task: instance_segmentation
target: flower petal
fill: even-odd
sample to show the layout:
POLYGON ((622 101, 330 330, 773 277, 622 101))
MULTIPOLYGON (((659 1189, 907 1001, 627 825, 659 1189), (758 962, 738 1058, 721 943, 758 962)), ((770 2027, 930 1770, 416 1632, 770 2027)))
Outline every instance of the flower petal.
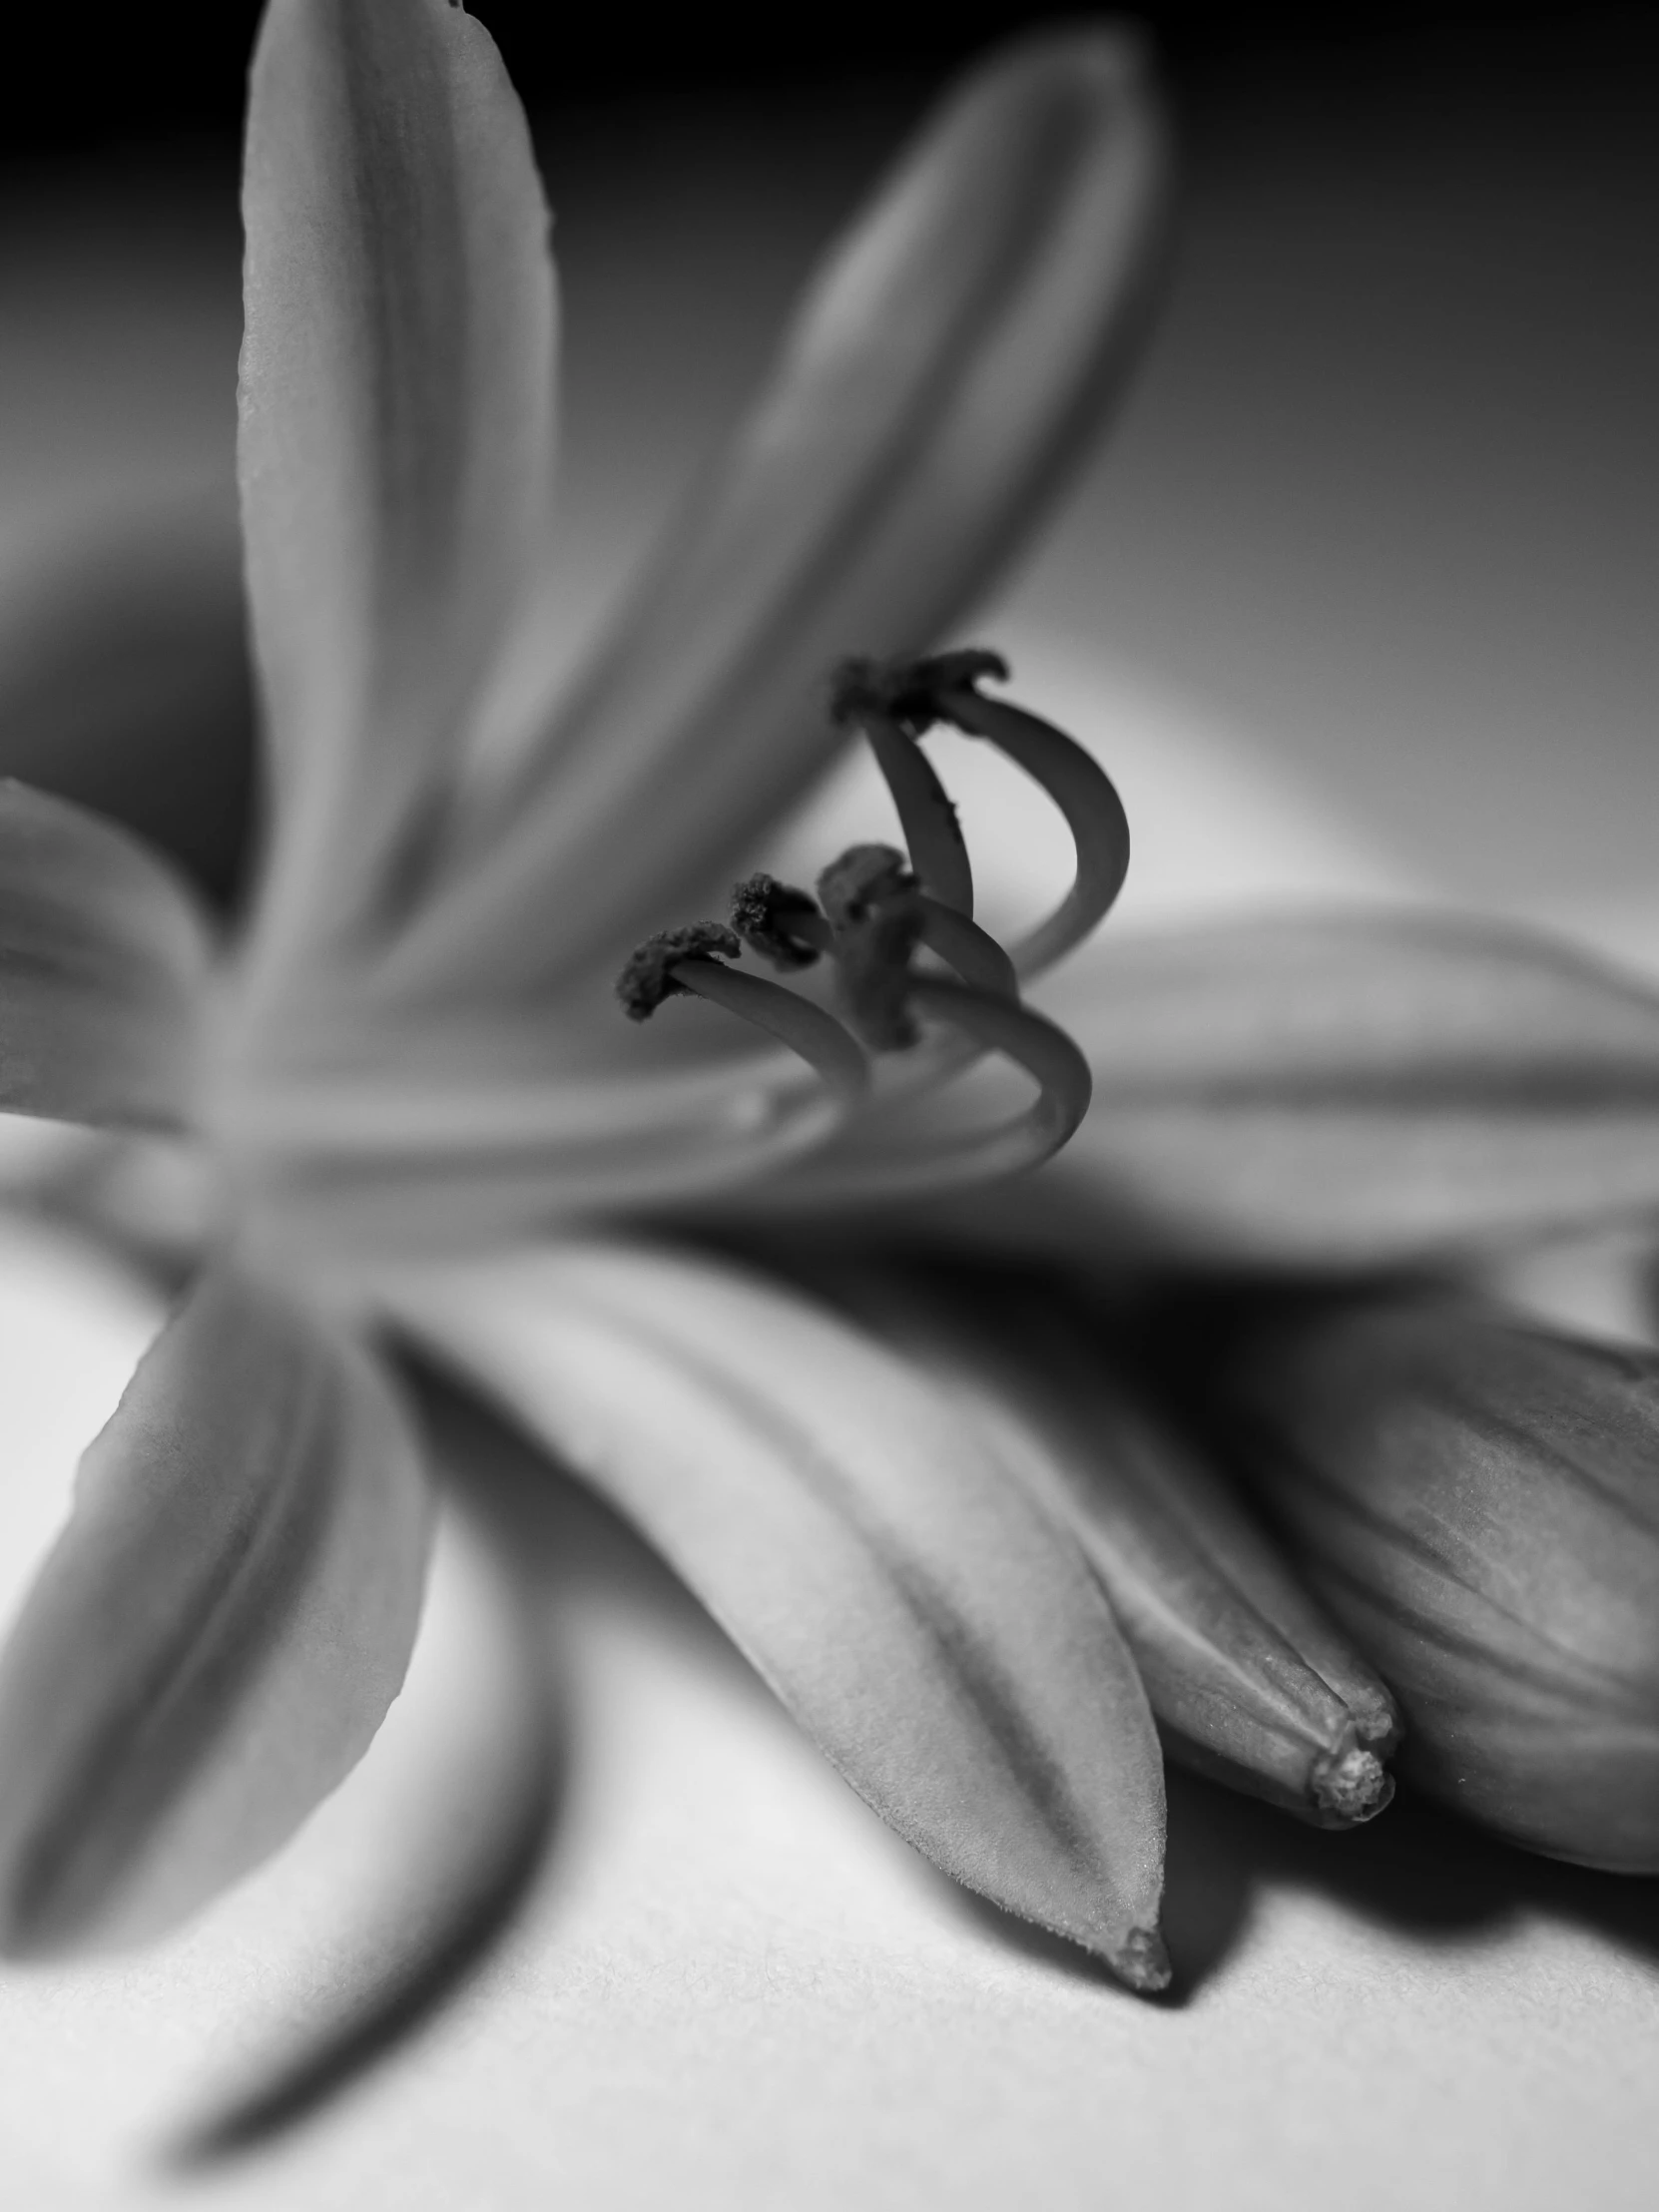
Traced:
POLYGON ((555 310, 545 211, 522 112, 488 33, 448 0, 272 0, 253 67, 245 181, 247 330, 242 363, 241 459, 256 649, 267 692, 278 817, 267 926, 300 935, 363 919, 456 739, 514 605, 547 506, 551 477, 555 310))
POLYGON ((162 857, 85 809, 9 781, 0 784, 0 1109, 95 1124, 172 1128, 185 1120, 194 1086, 196 1035, 211 955, 209 931, 191 893, 162 857))
POLYGON ((400 1684, 418 1620, 430 1506, 416 1448, 387 1385, 363 1354, 293 1307, 285 1296, 220 1266, 203 1277, 141 1364, 116 1413, 83 1458, 73 1514, 26 1603, 0 1667, 0 1935, 14 1954, 126 1943, 172 1927, 274 1851, 361 1756, 400 1684))
POLYGON ((1498 923, 1414 914, 1266 918, 1118 942, 1056 979, 1044 1000, 1084 1046, 1095 1069, 1094 1107, 1061 1166, 1055 1192, 1084 1183, 1146 1233, 1197 1252, 1317 1264, 1384 1261, 1452 1241, 1659 1208, 1659 995, 1569 946, 1498 923))
POLYGON ((1123 1630, 1170 1756, 1329 1827, 1344 1826, 1382 1810, 1392 1791, 1379 1759, 1399 1731, 1382 1683, 1298 1584, 1290 1567, 1217 1474, 1130 1383, 1102 1316, 1029 1273, 954 1272, 949 1279, 844 1262, 830 1270, 827 1287, 885 1341, 919 1362, 995 1435, 1005 1458, 1073 1531, 1123 1630))
POLYGON ((1403 1770, 1432 1796, 1533 1850, 1618 1872, 1659 1875, 1659 1360, 1652 1352, 1554 1336, 1475 1299, 1443 1293, 1287 1304, 1281 1314, 1260 1300, 1213 1339, 1210 1410, 1316 1587, 1397 1691, 1408 1724, 1403 1770))
POLYGON ((786 335, 773 380, 661 550, 609 642, 541 741, 528 776, 483 827, 451 892, 405 948, 414 975, 482 969, 533 981, 674 918, 825 760, 834 742, 822 688, 831 665, 851 651, 888 656, 931 643, 1004 567, 1118 386, 1143 326, 1162 226, 1165 138, 1135 45, 1094 29, 1048 34, 1001 52, 961 84, 831 256, 786 335))
POLYGON ((421 1344, 493 1394, 649 1536, 719 1619, 823 1751, 884 1820, 949 1874, 1008 1910, 1087 1945, 1138 1986, 1159 1986, 1166 1973, 1156 1933, 1163 1850, 1163 1785, 1151 1715, 1127 1650, 1075 1549, 936 1390, 872 1340, 792 1294, 722 1266, 660 1251, 576 1244, 401 1279, 386 1292, 391 1309, 421 1344))

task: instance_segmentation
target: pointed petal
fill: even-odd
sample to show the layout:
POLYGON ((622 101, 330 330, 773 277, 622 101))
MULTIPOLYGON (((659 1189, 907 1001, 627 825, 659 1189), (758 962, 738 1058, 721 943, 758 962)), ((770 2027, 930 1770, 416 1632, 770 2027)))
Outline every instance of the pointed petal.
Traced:
POLYGON ((407 957, 417 971, 479 967, 532 979, 672 917, 822 764, 833 743, 823 688, 831 666, 850 652, 884 655, 921 649, 958 617, 1012 557, 1118 387, 1141 331, 1160 239, 1166 161, 1163 131, 1135 45, 1094 29, 1047 34, 1000 52, 955 91, 829 260, 786 335, 772 382, 664 546, 610 642, 542 742, 529 791, 514 789, 407 957), (525 927, 556 896, 561 930, 525 927))
POLYGON ((276 1850, 360 1757, 400 1684, 418 1620, 430 1507, 415 1445, 384 1382, 364 1355, 294 1308, 284 1296, 220 1266, 202 1278, 141 1364, 116 1413, 83 1458, 73 1514, 26 1603, 0 1666, 0 1934, 9 1952, 28 1953, 125 1943, 169 1929, 276 1850))
POLYGON ((10 1112, 120 1126, 173 1128, 185 1120, 194 1085, 196 1036, 211 956, 208 928, 189 889, 162 858, 91 812, 16 783, 0 783, 0 1108, 10 1112))
POLYGON ((1157 1238, 1204 1252, 1295 1262, 1371 1263, 1465 1239, 1659 1208, 1659 995, 1567 945, 1491 922, 1402 914, 1261 919, 1113 943, 1058 977, 1044 999, 1088 1052, 1096 1073, 1093 1111, 1061 1165, 1057 1193, 1068 1176, 1157 1238))
POLYGON ((268 924, 300 933, 363 917, 394 842, 410 830, 507 623, 549 497, 555 315, 545 211, 522 112, 488 33, 449 0, 274 0, 266 14, 252 79, 245 180, 247 330, 243 355, 241 460, 256 648, 267 694, 279 818, 268 924))
POLYGON ((1134 1666, 1077 1552, 935 1390, 871 1340, 781 1288, 697 1259, 650 1250, 575 1244, 401 1280, 387 1294, 396 1317, 435 1355, 478 1382, 641 1528, 714 1613, 828 1757, 889 1824, 960 1883, 1101 1954, 1136 1985, 1162 1985, 1156 1919, 1162 1877, 1163 1791, 1155 1734, 1134 1666))
POLYGON ((995 1434, 1007 1460, 1067 1524, 1110 1599, 1171 1755, 1332 1828, 1372 1817, 1392 1793, 1380 1761, 1399 1728, 1384 1686, 1312 1600, 1234 1493, 1135 1391, 1118 1368, 1105 1320, 1022 1270, 1006 1278, 988 1271, 951 1281, 856 1265, 835 1268, 830 1286, 886 1342, 916 1358, 995 1434))

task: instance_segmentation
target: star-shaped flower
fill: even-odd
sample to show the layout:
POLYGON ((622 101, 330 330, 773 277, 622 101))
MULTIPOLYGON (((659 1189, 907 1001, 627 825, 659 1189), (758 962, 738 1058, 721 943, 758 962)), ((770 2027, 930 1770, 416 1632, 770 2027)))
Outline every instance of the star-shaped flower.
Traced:
MULTIPOLYGON (((1640 1707, 1655 1661, 1634 1630, 1536 1701, 1521 1746, 1488 1650, 1563 1481, 1637 1496, 1645 1409, 1607 1366, 1454 1299, 1401 1296, 1391 1271, 1546 1229, 1651 1209, 1659 1189, 1659 1009, 1646 989, 1541 938, 1451 917, 1277 917, 1131 940, 1059 969, 1036 1016, 1018 995, 1111 905, 1127 858, 1121 811, 1089 757, 997 696, 990 656, 915 658, 989 577, 1114 380, 1139 324, 1159 228, 1162 142, 1130 50, 1088 31, 1013 49, 957 92, 807 301, 775 382, 575 692, 503 733, 491 684, 526 592, 548 484, 554 310, 524 127, 487 38, 439 0, 275 0, 253 78, 243 444, 251 594, 272 761, 268 864, 250 929, 225 949, 158 858, 75 809, 15 790, 0 811, 0 1095, 12 1108, 122 1128, 184 1127, 207 1166, 203 1268, 103 1436, 0 1676, 0 1896, 14 1948, 120 1939, 168 1926, 273 1850, 359 1755, 396 1688, 416 1625, 429 1510, 418 1441, 382 1345, 401 1335, 491 1395, 645 1529, 868 1802, 953 1876, 1159 1987, 1160 1745, 1335 1826, 1385 1804, 1401 1691, 1429 1784, 1543 1849, 1652 1864, 1640 1707), (1078 877, 1046 920, 1007 950, 976 928, 967 855, 920 742, 939 718, 996 744, 1047 787, 1075 831, 1078 877), (753 872, 754 841, 824 758, 836 721, 862 731, 892 791, 907 847, 854 846, 805 891, 753 872), (1517 1405, 1528 1363, 1551 1382, 1525 1418, 1528 1518, 1505 1553, 1445 1508, 1517 1405), (1209 1461, 1253 1456, 1312 1573, 1390 1685, 1311 1598, 1209 1461), (1612 1699, 1595 1786, 1559 1792, 1550 1747, 1612 1699), (1253 1277, 1249 1299, 1171 1300, 1170 1279, 1217 1266, 1253 1277), (1268 1301, 1261 1279, 1317 1269, 1317 1298, 1268 1301), (1077 1134, 1037 1179, 960 1188, 1038 1160, 1077 1134), (1010 1061, 1039 1085, 1036 1105, 997 1092, 1010 1061), (1485 1763, 1445 1752, 1476 1711, 1485 1763), (1398 1525, 1369 1527, 1374 1474, 1398 1525), (729 920, 696 918, 741 874, 729 920)), ((1653 1545, 1603 1548, 1574 1531, 1515 1648, 1532 1684, 1586 1611, 1639 1622, 1653 1545)))
POLYGON ((945 663, 931 678, 1058 795, 1080 836, 1079 882, 1014 962, 969 920, 955 824, 879 667, 841 683, 840 719, 864 725, 891 780, 913 851, 827 869, 823 903, 749 882, 740 921, 777 906, 791 963, 828 950, 845 1014, 740 966, 726 925, 674 930, 839 741, 825 684, 848 645, 885 655, 924 644, 1002 560, 1111 386, 1138 330, 1161 218, 1162 136, 1131 47, 1087 31, 1016 47, 951 97, 820 278, 787 337, 777 377, 574 695, 541 711, 506 760, 485 745, 492 682, 527 600, 551 485, 555 310, 546 222, 523 119, 488 35, 445 0, 273 0, 254 64, 246 165, 247 296, 240 439, 248 577, 269 764, 269 843, 251 922, 225 943, 163 859, 89 813, 15 785, 0 798, 0 1095, 9 1109, 125 1131, 177 1131, 201 1181, 201 1265, 83 1468, 72 1518, 21 1615, 0 1682, 0 1923, 23 1952, 132 1939, 166 1929, 273 1851, 361 1754, 399 1684, 417 1624, 432 1508, 420 1440, 380 1345, 394 1328, 475 1367, 455 1308, 517 1290, 557 1411, 543 1432, 644 1525, 868 1801, 949 1872, 1156 1985, 1162 1807, 1157 1741, 1133 1665, 1076 1550, 918 1371, 803 1298, 691 1253, 605 1239, 595 1221, 749 1184, 808 1152, 844 1148, 874 1096, 920 1097, 985 1048, 1026 1063, 1039 1096, 989 1135, 883 1156, 869 1187, 948 1180, 1041 1158, 1077 1125, 1089 1080, 1074 1046, 1018 1000, 1013 968, 1047 964, 1111 903, 1127 854, 1120 809, 1094 764, 1045 727, 971 691, 980 664, 945 663), (659 1039, 623 1021, 610 986, 633 940, 668 925, 627 963, 627 1011, 690 990, 770 1029, 702 1013, 659 1039))

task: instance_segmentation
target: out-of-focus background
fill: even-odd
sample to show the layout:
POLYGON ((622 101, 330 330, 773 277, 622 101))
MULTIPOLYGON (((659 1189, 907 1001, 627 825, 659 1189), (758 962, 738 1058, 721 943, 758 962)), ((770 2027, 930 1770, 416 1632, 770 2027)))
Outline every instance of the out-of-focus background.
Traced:
MULTIPOLYGON (((1659 953, 1651 848, 1659 543, 1653 391, 1658 388, 1659 21, 1648 7, 1363 6, 1326 10, 1162 5, 1138 11, 1162 63, 1185 154, 1184 219, 1169 308, 1120 428, 991 626, 1058 707, 1101 729, 1140 832, 1128 919, 1174 899, 1394 889, 1547 915, 1632 954, 1659 953)), ((38 21, 35 66, 7 73, 0 151, 0 764, 117 802, 223 881, 231 819, 247 795, 237 748, 188 749, 185 731, 244 720, 221 533, 229 529, 237 291, 236 170, 243 75, 258 8, 241 0, 190 18, 67 7, 38 21), (227 650, 186 677, 146 641, 166 620, 143 610, 127 658, 112 644, 104 694, 52 712, 52 560, 122 511, 153 554, 156 599, 222 578, 227 650), (148 688, 157 744, 112 765, 98 739, 101 711, 131 716, 148 688)), ((744 400, 811 260, 950 69, 986 41, 1045 18, 1029 6, 779 11, 768 21, 685 14, 644 32, 620 12, 479 0, 533 113, 555 208, 567 311, 563 561, 548 621, 577 639, 744 400)))
MULTIPOLYGON (((1124 925, 1231 899, 1425 897, 1550 919, 1634 961, 1659 962, 1655 403, 1659 382, 1659 39, 1649 7, 1144 7, 1185 150, 1183 226, 1167 311, 1119 427, 986 624, 1041 702, 1093 739, 1125 787, 1138 844, 1124 925)), ((923 2205, 1354 2207, 1645 2209, 1651 2197, 1659 1933, 1648 1887, 1544 1867, 1400 1807, 1373 1831, 1333 1841, 1193 1784, 1175 1787, 1169 1931, 1188 1995, 1180 2008, 1141 2007, 967 1904, 886 1836, 808 1749, 671 1580, 603 1516, 560 1493, 550 1504, 576 1742, 560 1846, 529 1921, 460 2005, 309 2133, 190 2191, 196 2203, 431 2208, 923 2205)), ((114 806, 230 893, 248 805, 249 710, 232 553, 240 97, 257 7, 225 0, 209 12, 59 7, 30 18, 33 59, 0 80, 0 767, 114 806), (213 605, 219 643, 182 660, 168 624, 213 605), (145 555, 102 572, 83 558, 114 527, 145 555), (103 647, 88 660, 85 607, 104 593, 103 647)), ((555 209, 566 305, 565 536, 547 624, 572 652, 738 408, 813 258, 958 60, 1047 10, 780 10, 767 22, 477 0, 532 110, 555 209)), ((367 1763, 284 1858, 162 1954, 104 1968, 0 1974, 0 2162, 20 2203, 84 2208, 158 2202, 149 2153, 221 2080, 247 2077, 397 1942, 414 1846, 464 1807, 494 1658, 464 1562, 442 1577, 409 1690, 367 1763)), ((8 1462, 1 1582, 47 1539, 75 1460, 156 1323, 155 1299, 30 1229, 0 1235, 0 1389, 8 1462)), ((996 821, 1027 856, 1042 827, 999 798, 996 821)), ((451 1428, 470 1464, 512 1453, 498 1435, 451 1428)))

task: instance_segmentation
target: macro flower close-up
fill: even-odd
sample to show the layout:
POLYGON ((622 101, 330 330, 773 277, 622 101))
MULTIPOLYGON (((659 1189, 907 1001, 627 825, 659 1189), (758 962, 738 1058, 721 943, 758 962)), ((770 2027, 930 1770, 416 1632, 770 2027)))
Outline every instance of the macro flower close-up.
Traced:
MULTIPOLYGON (((990 47, 950 81, 815 268, 753 399, 597 624, 575 619, 552 229, 528 122, 490 32, 453 0, 267 0, 248 77, 236 551, 206 531, 176 582, 123 518, 1 607, 0 916, 0 1175, 20 1265, 112 1301, 133 1352, 28 1562, 0 1662, 0 1944, 75 2042, 77 1988, 143 1990, 141 1959, 199 1956, 216 2001, 311 1972, 297 2032, 248 2041, 234 2084, 190 2082, 169 2153, 248 2201, 366 2127, 309 2199, 419 2202, 410 2173, 363 2197, 376 2095, 413 2097, 451 2019, 509 2082, 554 2005, 583 2103, 663 2159, 592 2201, 657 2202, 682 2151, 650 2100, 717 2014, 722 2083, 779 2062, 751 2168, 705 2166, 694 2201, 817 2203, 798 2052, 832 2051, 826 2112, 861 2112, 914 2027, 914 2107, 940 2135, 961 2023, 1008 2059, 1007 2143, 1051 2120, 1034 2084, 1101 2033, 1132 2068, 1195 2026, 1243 2053, 1262 1987, 1226 2011, 1237 1851, 1297 1897, 1358 1882, 1351 1927, 1450 1928, 1494 1865, 1606 1942, 1631 2019, 1652 2014, 1646 1879, 1659 1874, 1659 1379, 1651 1222, 1659 1203, 1659 983, 1617 932, 1379 866, 1353 896, 1274 857, 1271 783, 1191 755, 1015 608, 1004 658, 995 601, 1159 356, 1157 317, 1185 280, 1173 126, 1148 38, 1115 21, 1042 26, 990 47), (210 866, 153 797, 155 669, 167 728, 226 640, 259 731, 253 852, 210 866), (739 1931, 699 1964, 629 1852, 566 1833, 615 1682, 660 1663, 679 1717, 591 1757, 678 1808, 634 1833, 739 1931), (768 1695, 752 1712, 790 1784, 731 1782, 716 1695, 729 1643, 768 1695), (745 1935, 743 1884, 795 1869, 834 1964, 804 1964, 782 1903, 745 1935), (582 1948, 582 1885, 603 1859, 643 1964, 582 1948), (294 1968, 330 1914, 385 1895, 370 1947, 294 1968), (698 1829, 724 1788, 767 1875, 744 1877, 698 1829), (771 2028, 772 1958, 810 2030, 771 2028), (90 770, 53 736, 82 716, 103 733, 90 770), (1390 1827, 1413 1855, 1408 1907, 1388 1892, 1390 1827), (657 2058, 603 2057, 613 2013, 657 2058), (798 2180, 767 2179, 773 2126, 798 2180)), ((560 2131, 523 2110, 477 2202, 528 2203, 565 2173, 560 2131)), ((882 2166, 881 2202, 991 2199, 883 2164, 903 2124, 832 2186, 882 2166)), ((1061 2125, 1040 2202, 1085 2203, 1093 2149, 1061 2125)))

